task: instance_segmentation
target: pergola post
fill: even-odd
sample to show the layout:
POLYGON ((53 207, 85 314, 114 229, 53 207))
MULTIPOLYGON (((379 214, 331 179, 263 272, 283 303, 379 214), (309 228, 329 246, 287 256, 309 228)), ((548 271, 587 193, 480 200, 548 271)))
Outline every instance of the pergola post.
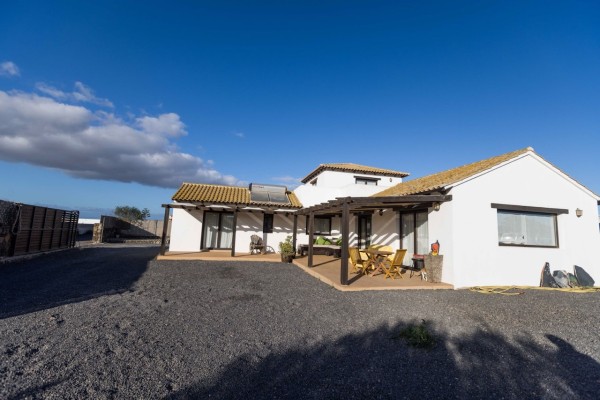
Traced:
POLYGON ((347 200, 343 205, 342 210, 341 227, 342 241, 341 254, 341 258, 340 283, 343 285, 348 285, 348 268, 349 246, 349 203, 347 200))
POLYGON ((166 239, 168 227, 169 218, 170 210, 170 206, 168 205, 164 205, 165 209, 165 212, 163 222, 163 227, 161 239, 160 255, 165 255, 166 245, 166 239))
POLYGON ((232 240, 231 257, 234 257, 235 255, 236 234, 237 220, 238 212, 238 208, 236 207, 234 211, 233 220, 233 225, 232 240))
POLYGON ((308 248, 308 266, 309 268, 313 267, 313 253, 314 231, 314 212, 310 212, 309 217, 309 227, 308 248))
POLYGON ((296 251, 297 233, 297 223, 298 215, 294 213, 293 220, 293 228, 292 243, 294 251, 295 253, 296 251))

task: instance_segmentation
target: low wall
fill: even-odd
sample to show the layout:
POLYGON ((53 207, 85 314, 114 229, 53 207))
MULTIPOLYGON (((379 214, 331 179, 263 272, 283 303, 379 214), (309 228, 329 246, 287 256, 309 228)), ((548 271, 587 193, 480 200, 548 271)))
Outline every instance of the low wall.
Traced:
MULTIPOLYGON (((131 223, 112 216, 101 216, 101 222, 94 225, 93 234, 93 242, 105 242, 115 238, 130 239, 156 239, 161 238, 164 224, 163 220, 150 220, 140 221, 136 223, 131 223)), ((169 221, 167 228, 167 237, 170 237, 171 221, 169 221)))

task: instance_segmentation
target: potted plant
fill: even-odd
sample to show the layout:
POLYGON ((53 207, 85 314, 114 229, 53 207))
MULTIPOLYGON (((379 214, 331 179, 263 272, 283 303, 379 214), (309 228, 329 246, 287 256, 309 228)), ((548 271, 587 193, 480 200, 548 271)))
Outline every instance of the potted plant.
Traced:
POLYGON ((287 236, 285 240, 285 241, 279 243, 279 251, 281 255, 281 261, 291 263, 293 258, 294 258, 295 252, 292 242, 291 243, 292 238, 291 236, 287 236))

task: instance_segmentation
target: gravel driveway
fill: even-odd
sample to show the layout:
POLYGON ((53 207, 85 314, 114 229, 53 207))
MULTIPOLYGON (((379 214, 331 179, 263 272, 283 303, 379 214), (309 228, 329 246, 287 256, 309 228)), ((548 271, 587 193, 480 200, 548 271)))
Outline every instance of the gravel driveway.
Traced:
POLYGON ((429 291, 339 292, 312 278, 293 265, 276 263, 245 263, 185 261, 152 261, 159 248, 109 246, 77 249, 0 266, 0 398, 144 398, 219 398, 384 399, 415 398, 596 399, 600 388, 600 293, 580 294, 531 290, 517 296, 487 295, 466 291, 429 291), (426 321, 437 342, 430 351, 411 347, 397 335, 404 327, 426 321))

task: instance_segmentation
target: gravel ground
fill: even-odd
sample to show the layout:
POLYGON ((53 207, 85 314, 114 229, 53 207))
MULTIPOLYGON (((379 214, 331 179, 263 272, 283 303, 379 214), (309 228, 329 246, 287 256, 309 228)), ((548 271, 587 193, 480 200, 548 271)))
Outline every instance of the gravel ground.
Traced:
POLYGON ((600 293, 580 294, 531 290, 517 296, 487 295, 466 291, 404 291, 343 293, 324 285, 290 264, 181 261, 153 261, 157 247, 113 246, 82 248, 0 266, 0 398, 144 398, 296 398, 393 399, 404 398, 597 399, 600 395, 600 293), (437 343, 429 350, 410 347, 398 334, 401 330, 425 320, 437 343))

